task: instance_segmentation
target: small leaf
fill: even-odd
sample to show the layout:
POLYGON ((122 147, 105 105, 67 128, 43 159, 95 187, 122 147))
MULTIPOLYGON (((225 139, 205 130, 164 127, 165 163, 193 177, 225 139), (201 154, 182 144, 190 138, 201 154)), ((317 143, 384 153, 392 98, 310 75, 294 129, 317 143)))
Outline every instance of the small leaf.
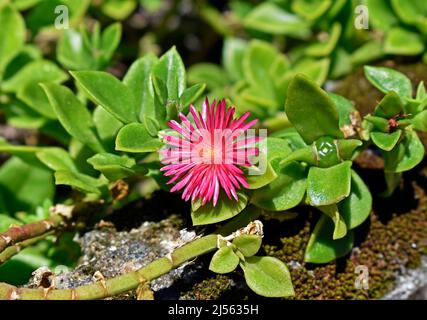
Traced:
POLYGON ((414 116, 413 120, 412 118, 413 127, 414 129, 419 130, 425 132, 427 132, 427 110, 425 110, 414 116))
POLYGON ((375 109, 374 115, 378 117, 389 118, 391 118, 397 115, 402 112, 403 109, 403 105, 402 101, 396 92, 392 91, 388 93, 387 93, 375 109))
MULTIPOLYGON (((97 170, 101 172, 107 179, 111 181, 115 181, 131 176, 137 175, 137 173, 134 169, 135 169, 136 165, 135 159, 124 156, 120 156, 112 154, 106 153, 98 153, 86 161, 93 166, 97 170)), ((138 173, 143 173, 146 171, 139 171, 138 173)))
POLYGON ((103 63, 107 64, 111 58, 114 52, 117 48, 119 45, 121 37, 122 32, 122 28, 120 23, 116 23, 109 25, 103 32, 101 38, 101 42, 102 56, 104 60, 103 63))
POLYGON ((25 35, 26 33, 24 20, 18 11, 11 5, 2 5, 0 8, 0 19, 1 23, 0 34, 0 75, 2 75, 8 63, 10 62, 23 46, 25 41, 25 35))
POLYGON ((350 193, 351 183, 351 169, 352 161, 346 161, 340 164, 327 168, 311 167, 308 174, 307 187, 307 200, 310 205, 315 206, 323 206, 335 204, 347 197, 350 193))
POLYGON ((345 126, 346 125, 351 124, 351 119, 350 117, 352 112, 356 110, 352 102, 347 99, 346 98, 336 94, 328 92, 328 94, 331 99, 334 103, 339 115, 339 127, 341 128, 345 126))
POLYGON ((214 89, 218 87, 223 87, 227 85, 228 81, 226 72, 219 66, 215 64, 211 63, 198 63, 189 68, 187 77, 190 84, 205 83, 208 89, 210 90, 214 89))
POLYGON ((401 142, 396 145, 394 149, 388 152, 384 152, 385 167, 385 171, 390 172, 398 173, 402 172, 407 171, 413 168, 423 160, 424 156, 424 147, 418 136, 416 132, 410 131, 405 133, 405 138, 401 142))
POLYGON ((232 241, 232 242, 242 254, 246 257, 250 257, 254 255, 258 252, 260 248, 262 243, 262 239, 260 236, 254 235, 242 235, 237 237, 232 241))
POLYGON ((68 77, 57 65, 50 61, 44 60, 38 60, 27 64, 12 77, 8 79, 2 83, 2 89, 7 92, 17 92, 21 89, 31 84, 35 84, 37 85, 41 82, 51 82, 60 83, 68 79, 68 77))
POLYGON ((222 55, 222 62, 227 72, 229 78, 234 81, 238 81, 244 77, 242 64, 244 53, 247 47, 247 42, 239 38, 231 38, 229 37, 224 40, 222 55))
POLYGON ((47 96, 61 123, 70 135, 71 135, 84 144, 86 144, 96 152, 103 152, 104 149, 97 136, 94 129, 94 126, 90 112, 87 109, 67 87, 52 83, 44 84, 42 86, 47 96))
POLYGON ((86 193, 91 193, 99 195, 102 193, 99 188, 102 184, 99 180, 87 175, 81 173, 68 171, 64 170, 60 170, 55 172, 55 183, 58 185, 68 185, 86 193))
POLYGON ((223 274, 231 272, 235 270, 239 264, 239 257, 234 252, 231 247, 226 246, 219 249, 213 256, 210 263, 209 268, 212 271, 216 273, 223 274))
POLYGON ((424 42, 421 36, 417 33, 409 31, 399 27, 397 27, 388 31, 386 38, 384 42, 384 52, 388 54, 409 56, 413 56, 418 55, 424 52, 425 48, 424 42))
POLYGON ((151 137, 146 128, 145 124, 135 123, 131 123, 121 128, 117 135, 116 142, 116 150, 134 153, 141 153, 158 151, 164 144, 160 139, 151 137))
POLYGON ((347 227, 345 222, 343 218, 338 210, 338 208, 334 203, 333 205, 323 206, 318 207, 318 209, 328 216, 330 218, 331 218, 334 224, 333 239, 334 240, 340 239, 344 237, 347 233, 347 227))
POLYGON ((245 27, 272 34, 287 35, 298 38, 307 38, 311 32, 308 23, 296 15, 286 11, 272 3, 262 3, 256 7, 248 14, 244 20, 245 27))
POLYGON ((247 183, 249 184, 249 188, 247 189, 258 189, 266 185, 267 185, 273 181, 277 178, 277 175, 269 162, 266 162, 267 164, 265 171, 263 174, 259 174, 257 175, 253 174, 254 170, 259 169, 257 168, 249 168, 252 170, 252 174, 247 176, 247 183))
MULTIPOLYGON (((304 58, 296 63, 293 67, 292 71, 295 75, 300 73, 312 80, 320 86, 323 85, 327 78, 329 73, 330 67, 331 62, 329 58, 320 59, 304 58)), ((284 78, 289 77, 289 75, 285 75, 284 78)))
POLYGON ((243 265, 243 268, 246 282, 251 289, 256 293, 262 296, 269 297, 286 297, 294 295, 294 291, 289 271, 286 265, 278 259, 273 257, 264 257, 254 256, 246 259, 243 265))
POLYGON ((390 68, 380 67, 365 66, 364 69, 366 78, 379 90, 386 94, 392 91, 396 92, 401 98, 410 98, 412 95, 412 85, 409 79, 403 74, 390 68))
POLYGON ((330 33, 325 41, 317 42, 310 45, 305 49, 305 54, 308 56, 320 58, 321 57, 329 56, 335 48, 341 34, 342 29, 341 24, 335 22, 332 26, 330 33))
POLYGON ((137 113, 139 120, 143 120, 143 116, 148 116, 160 120, 159 112, 156 110, 154 100, 154 90, 151 75, 152 70, 158 59, 154 54, 148 54, 143 57, 138 59, 131 65, 122 82, 128 87, 135 97, 137 109, 137 113))
POLYGON ((20 211, 33 212, 46 198, 53 202, 53 197, 55 193, 53 181, 53 175, 50 169, 42 167, 37 167, 24 162, 20 159, 16 157, 12 157, 0 167, 0 200, 4 201, 4 205, 9 213, 13 214, 20 211))
POLYGON ((323 136, 329 136, 341 138, 343 135, 339 128, 339 116, 334 103, 324 91, 316 84, 307 78, 301 75, 296 75, 289 86, 285 109, 288 118, 298 132, 303 138, 306 143, 310 144, 314 141, 323 136))
POLYGON ((372 209, 372 197, 370 192, 368 188, 363 181, 357 174, 354 170, 352 170, 351 191, 350 195, 345 199, 338 204, 339 211, 347 226, 349 231, 362 224, 368 217, 372 209))
POLYGON ((306 189, 306 171, 303 165, 296 162, 292 162, 285 164, 281 169, 277 162, 281 159, 277 159, 272 162, 273 168, 275 168, 278 176, 274 181, 262 188, 255 190, 252 196, 251 201, 253 204, 261 208, 272 211, 281 211, 290 209, 298 205, 303 199, 306 189))
POLYGON ((386 151, 390 151, 391 150, 395 147, 399 140, 401 136, 402 132, 400 129, 392 133, 374 132, 369 133, 373 143, 381 149, 386 151))
POLYGON ((54 147, 55 148, 46 148, 36 153, 37 158, 46 165, 46 166, 55 171, 62 170, 68 170, 74 172, 78 171, 75 165, 68 152, 63 149, 54 147))
POLYGON ((155 86, 159 86, 159 80, 166 86, 167 92, 167 101, 177 101, 183 92, 185 88, 185 68, 181 58, 177 51, 175 47, 173 47, 165 53, 159 60, 153 68, 154 82, 155 86))
POLYGON ((324 15, 331 6, 333 1, 329 0, 301 0, 292 2, 291 8, 294 12, 303 17, 309 20, 315 20, 324 15))
POLYGON ((191 214, 193 225, 202 225, 211 224, 227 220, 235 216, 241 212, 246 206, 248 202, 248 196, 242 192, 237 191, 238 201, 234 199, 229 199, 222 194, 219 199, 217 205, 214 207, 212 203, 210 202, 202 206, 200 199, 192 202, 192 210, 191 214))
POLYGON ((119 120, 125 123, 136 121, 137 119, 139 107, 135 99, 134 93, 124 84, 112 75, 108 73, 99 71, 73 71, 71 74, 92 100, 104 108, 119 120))
POLYGON ((337 240, 333 240, 334 225, 331 219, 325 215, 322 215, 316 225, 310 237, 309 242, 307 245, 305 253, 304 261, 308 263, 327 263, 332 261, 349 253, 353 247, 354 235, 352 230, 349 231, 345 237, 337 240))
POLYGON ((182 94, 179 99, 180 109, 181 112, 186 113, 190 105, 194 103, 201 96, 204 91, 207 85, 203 84, 196 84, 186 89, 182 94))

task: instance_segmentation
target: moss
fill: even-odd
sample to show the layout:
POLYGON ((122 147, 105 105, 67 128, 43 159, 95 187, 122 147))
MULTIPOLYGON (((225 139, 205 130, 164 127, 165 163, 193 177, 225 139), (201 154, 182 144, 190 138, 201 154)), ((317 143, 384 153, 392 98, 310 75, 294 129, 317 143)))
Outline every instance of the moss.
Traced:
POLYGON ((194 300, 217 300, 228 291, 231 289, 231 279, 224 275, 217 275, 212 277, 205 279, 195 285, 190 291, 184 292, 180 295, 183 299, 194 300))

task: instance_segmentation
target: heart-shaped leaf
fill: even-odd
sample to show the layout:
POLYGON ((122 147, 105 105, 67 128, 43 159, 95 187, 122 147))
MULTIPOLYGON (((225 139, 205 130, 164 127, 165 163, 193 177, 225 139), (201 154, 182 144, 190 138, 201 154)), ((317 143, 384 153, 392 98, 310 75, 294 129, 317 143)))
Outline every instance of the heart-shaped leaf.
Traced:
POLYGON ((375 132, 371 132, 370 136, 372 140, 373 143, 381 149, 387 151, 389 151, 393 149, 398 142, 401 136, 402 132, 401 130, 397 130, 391 133, 375 132))
POLYGON ((347 197, 350 193, 351 187, 351 169, 352 161, 346 161, 331 167, 327 168, 310 167, 307 180, 307 202, 313 206, 323 206, 335 204, 347 197))
POLYGON ((273 257, 262 257, 254 256, 246 259, 243 264, 243 268, 246 282, 251 289, 256 293, 262 296, 269 297, 286 297, 294 295, 294 292, 289 271, 286 265, 278 259, 273 257))
POLYGON ((240 259, 232 249, 231 247, 226 246, 219 249, 213 256, 210 263, 209 268, 212 271, 216 273, 223 274, 231 272, 235 270, 239 264, 240 259))
POLYGON ((250 257, 256 254, 259 250, 261 246, 262 242, 262 238, 256 235, 242 235, 235 238, 232 243, 236 246, 239 251, 246 257, 250 257))

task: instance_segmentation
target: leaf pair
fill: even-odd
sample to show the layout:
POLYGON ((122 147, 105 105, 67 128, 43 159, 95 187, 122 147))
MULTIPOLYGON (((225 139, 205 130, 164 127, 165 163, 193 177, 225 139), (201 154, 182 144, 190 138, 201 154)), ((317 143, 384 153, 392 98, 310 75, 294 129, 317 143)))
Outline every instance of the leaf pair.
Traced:
POLYGON ((242 235, 235 238, 231 243, 225 242, 213 256, 210 264, 209 269, 217 273, 228 273, 234 271, 239 264, 243 269, 246 281, 249 287, 257 294, 268 297, 286 297, 294 294, 292 283, 289 271, 285 264, 276 258, 255 256, 260 248, 262 240, 259 236, 253 235, 242 235))

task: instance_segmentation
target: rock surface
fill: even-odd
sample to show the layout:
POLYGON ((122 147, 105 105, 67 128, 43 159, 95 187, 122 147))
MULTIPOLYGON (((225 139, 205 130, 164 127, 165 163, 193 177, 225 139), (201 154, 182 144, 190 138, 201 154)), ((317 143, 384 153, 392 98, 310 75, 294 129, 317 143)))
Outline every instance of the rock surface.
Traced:
POLYGON ((403 269, 401 274, 397 278, 396 285, 394 289, 383 297, 384 300, 427 300, 427 257, 423 257, 421 263, 420 267, 413 269, 403 269))

